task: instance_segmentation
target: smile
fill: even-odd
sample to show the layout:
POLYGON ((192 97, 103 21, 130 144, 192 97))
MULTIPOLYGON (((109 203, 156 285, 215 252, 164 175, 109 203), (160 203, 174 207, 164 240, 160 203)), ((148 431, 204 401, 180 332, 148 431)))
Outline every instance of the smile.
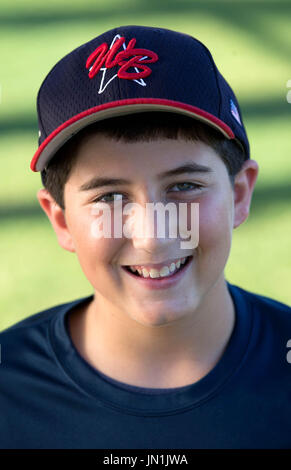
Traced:
POLYGON ((177 262, 170 265, 170 269, 166 266, 164 267, 168 269, 161 268, 160 273, 156 270, 137 269, 133 273, 133 269, 129 266, 122 266, 122 269, 141 284, 149 288, 158 288, 169 287, 179 281, 182 277, 187 271, 191 263, 192 265, 193 256, 189 256, 185 258, 184 264, 179 259, 177 262), (160 275, 161 271, 163 275, 160 275))

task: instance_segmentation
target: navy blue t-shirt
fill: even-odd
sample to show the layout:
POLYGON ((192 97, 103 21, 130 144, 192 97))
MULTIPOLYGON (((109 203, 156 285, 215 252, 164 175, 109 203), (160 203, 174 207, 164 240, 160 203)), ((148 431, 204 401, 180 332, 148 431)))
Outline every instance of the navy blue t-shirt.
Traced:
POLYGON ((212 449, 291 448, 291 364, 288 360, 287 342, 291 337, 291 308, 279 302, 247 291, 231 284, 226 283, 235 305, 235 325, 229 341, 222 356, 214 368, 196 383, 172 389, 154 389, 137 387, 119 382, 99 372, 80 356, 69 335, 67 318, 71 309, 80 304, 92 300, 93 295, 54 307, 31 316, 0 332, 1 355, 0 374, 0 449, 58 449, 212 449))

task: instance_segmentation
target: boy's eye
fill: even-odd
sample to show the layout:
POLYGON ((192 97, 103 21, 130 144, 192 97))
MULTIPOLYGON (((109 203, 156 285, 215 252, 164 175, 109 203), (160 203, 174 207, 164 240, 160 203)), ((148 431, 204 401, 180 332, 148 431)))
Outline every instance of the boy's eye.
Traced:
MULTIPOLYGON (((184 182, 180 183, 176 183, 173 187, 177 186, 178 187, 182 187, 182 191, 186 190, 187 191, 195 189, 202 189, 202 186, 194 183, 188 182, 184 182), (185 185, 191 186, 193 187, 187 188, 189 189, 185 188, 185 185), (183 187, 184 184, 184 189, 183 187)), ((180 191, 172 191, 175 192, 182 192, 180 191)))
MULTIPOLYGON (((181 183, 177 183, 173 186, 170 189, 170 191, 176 192, 189 191, 197 189, 197 190, 201 190, 203 186, 194 183, 188 182, 183 182, 181 183), (178 187, 182 188, 177 191, 173 190, 174 187, 178 187), (186 189, 185 187, 186 184, 186 189), (189 187, 190 184, 190 189, 189 187)), ((124 194, 116 192, 111 192, 104 194, 93 200, 92 202, 105 202, 110 203, 115 201, 113 200, 123 200, 124 196, 124 194), (117 195, 119 196, 121 197, 117 197, 117 195), (109 198, 109 200, 107 199, 105 198, 109 198)))
POLYGON ((123 199, 123 195, 124 194, 115 192, 111 192, 100 196, 92 201, 95 202, 105 202, 110 203, 115 201, 113 200, 121 200, 123 199), (104 198, 108 198, 111 200, 104 200, 104 198), (120 195, 122 197, 116 197, 116 195, 120 195), (112 195, 112 199, 111 197, 112 195))

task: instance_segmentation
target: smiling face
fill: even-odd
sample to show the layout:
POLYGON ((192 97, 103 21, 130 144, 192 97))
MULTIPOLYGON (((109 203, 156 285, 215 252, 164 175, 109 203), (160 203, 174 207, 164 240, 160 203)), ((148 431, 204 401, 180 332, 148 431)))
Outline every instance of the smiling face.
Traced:
MULTIPOLYGON (((163 139, 146 142, 122 142, 100 135, 92 135, 82 143, 78 151, 78 157, 64 189, 65 213, 52 201, 44 189, 39 191, 38 197, 43 208, 49 217, 56 232, 61 247, 76 253, 85 275, 94 288, 98 306, 104 312, 112 312, 120 318, 126 318, 148 326, 159 326, 168 324, 188 316, 199 307, 215 285, 224 286, 224 269, 231 247, 232 230, 247 218, 251 195, 257 173, 256 161, 248 160, 236 179, 236 185, 232 188, 225 164, 211 147, 199 141, 194 141, 163 139), (199 243, 197 248, 183 250, 180 244, 183 238, 151 238, 147 237, 97 238, 92 234, 92 223, 97 219, 92 207, 97 208, 101 201, 110 204, 111 222, 114 214, 112 193, 122 195, 123 205, 132 202, 140 204, 151 203, 186 203, 188 208, 188 230, 190 226, 190 203, 199 203, 199 243), (131 274, 124 269, 124 265, 168 265, 188 255, 192 256, 191 262, 180 272, 175 281, 163 288, 150 288, 146 281, 131 274), (205 167, 204 171, 187 172, 163 177, 157 176, 190 163, 205 167), (128 179, 128 183, 89 188, 92 178, 128 179)), ((164 282, 153 279, 152 283, 164 282)))

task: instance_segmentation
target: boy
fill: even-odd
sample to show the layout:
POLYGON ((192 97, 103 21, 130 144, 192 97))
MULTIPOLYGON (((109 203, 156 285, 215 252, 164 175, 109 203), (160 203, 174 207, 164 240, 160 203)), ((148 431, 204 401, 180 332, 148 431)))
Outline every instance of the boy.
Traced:
MULTIPOLYGON (((183 449, 192 448, 290 448, 290 365, 286 358, 286 344, 291 335, 291 309, 286 305, 229 284, 224 277, 224 269, 230 251, 232 231, 247 219, 258 170, 258 164, 250 158, 248 141, 235 95, 217 69, 208 48, 188 35, 164 29, 139 26, 125 26, 109 31, 76 49, 56 64, 44 81, 38 95, 39 147, 31 163, 31 170, 41 172, 44 188, 38 191, 39 203, 49 218, 61 246, 77 255, 83 270, 94 291, 91 296, 53 307, 29 317, 1 333, 2 354, 1 375, 1 448, 183 449), (134 203, 143 209, 150 203, 172 204, 180 213, 185 206, 187 231, 192 223, 192 204, 199 204, 199 243, 182 248, 183 235, 158 237, 143 235, 99 237, 96 229, 97 211, 107 206, 103 227, 115 225, 122 204, 134 203)), ((147 229, 150 224, 145 216, 142 221, 147 229)), ((129 219, 123 212, 123 224, 129 219)), ((134 215, 133 226, 139 225, 134 215)))

